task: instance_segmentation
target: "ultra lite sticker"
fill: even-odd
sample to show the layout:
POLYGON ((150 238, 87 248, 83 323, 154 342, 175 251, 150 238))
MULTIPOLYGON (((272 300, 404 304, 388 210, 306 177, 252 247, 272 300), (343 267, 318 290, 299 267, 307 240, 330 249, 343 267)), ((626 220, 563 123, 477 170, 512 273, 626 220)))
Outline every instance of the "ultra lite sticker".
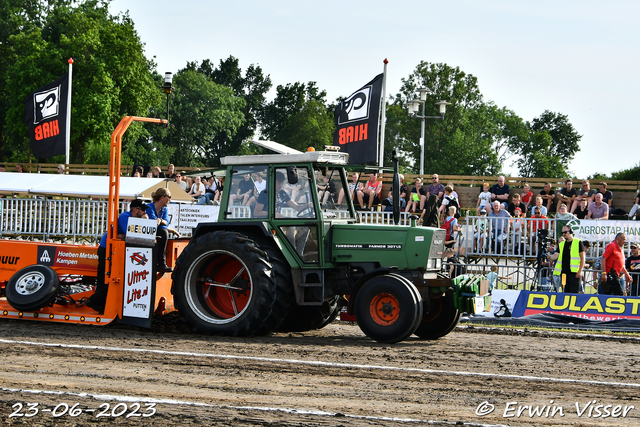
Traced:
POLYGON ((381 250, 379 249, 388 250, 402 250, 402 245, 398 244, 335 244, 334 247, 336 249, 374 249, 381 250))
POLYGON ((124 293, 123 310, 123 315, 133 317, 146 319, 149 318, 152 307, 151 295, 152 277, 152 263, 148 260, 152 260, 152 248, 137 248, 127 247, 126 252, 125 273, 126 277, 124 293))

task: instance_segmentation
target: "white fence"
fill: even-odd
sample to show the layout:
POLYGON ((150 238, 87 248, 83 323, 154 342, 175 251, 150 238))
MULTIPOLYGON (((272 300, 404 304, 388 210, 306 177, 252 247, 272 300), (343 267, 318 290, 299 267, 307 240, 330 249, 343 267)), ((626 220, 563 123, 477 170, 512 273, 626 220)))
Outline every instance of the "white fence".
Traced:
MULTIPOLYGON (((539 250, 547 247, 550 239, 559 240, 561 229, 569 220, 557 220, 552 218, 542 219, 525 218, 520 220, 520 225, 516 227, 514 218, 500 219, 481 217, 467 217, 467 225, 463 226, 463 232, 458 234, 458 247, 464 248, 465 255, 482 256, 496 258, 502 257, 528 259, 537 259, 539 250), (485 231, 481 232, 483 222, 486 224, 485 231), (540 229, 546 230, 541 234, 540 229)), ((587 251, 587 259, 593 259, 601 257, 605 247, 613 240, 591 240, 591 246, 587 251)), ((627 223, 630 229, 636 227, 637 221, 616 221, 616 223, 627 223)), ((628 236, 624 249, 626 256, 630 254, 629 244, 632 239, 628 236)), ((603 220, 597 222, 603 226, 614 223, 611 221, 603 220)), ((633 236, 634 241, 638 236, 633 236)))
MULTIPOLYGON (((69 241, 98 241, 106 231, 107 225, 107 201, 79 200, 64 200, 37 198, 0 198, 0 237, 18 237, 36 239, 46 241, 59 239, 69 241)), ((393 224, 392 212, 365 212, 358 212, 360 222, 375 224, 393 224)), ((242 206, 232 206, 230 218, 251 218, 250 208, 242 206)), ((195 205, 172 204, 172 210, 178 218, 178 222, 172 222, 172 227, 180 228, 180 213, 183 208, 193 209, 195 205)), ((349 211, 327 210, 322 213, 328 219, 334 218, 341 219, 349 218, 349 211)), ((400 225, 410 225, 409 213, 402 212, 400 219, 400 225)), ((286 207, 282 212, 288 217, 296 217, 297 211, 286 207)), ((120 202, 119 213, 128 210, 128 202, 120 202)))

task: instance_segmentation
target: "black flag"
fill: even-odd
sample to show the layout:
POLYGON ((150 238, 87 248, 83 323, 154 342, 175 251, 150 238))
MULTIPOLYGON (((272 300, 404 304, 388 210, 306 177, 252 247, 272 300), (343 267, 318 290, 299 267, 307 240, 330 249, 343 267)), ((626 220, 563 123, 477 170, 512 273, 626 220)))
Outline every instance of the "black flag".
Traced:
POLYGON ((381 73, 371 81, 350 96, 342 100, 335 109, 336 129, 334 136, 333 145, 341 147, 341 151, 349 153, 349 162, 353 164, 377 161, 378 133, 378 128, 383 77, 381 73))
POLYGON ((25 119, 29 132, 31 149, 35 157, 42 159, 49 158, 55 155, 66 153, 66 126, 68 106, 67 98, 68 90, 68 73, 53 82, 39 89, 27 97, 25 101, 26 112, 25 119))

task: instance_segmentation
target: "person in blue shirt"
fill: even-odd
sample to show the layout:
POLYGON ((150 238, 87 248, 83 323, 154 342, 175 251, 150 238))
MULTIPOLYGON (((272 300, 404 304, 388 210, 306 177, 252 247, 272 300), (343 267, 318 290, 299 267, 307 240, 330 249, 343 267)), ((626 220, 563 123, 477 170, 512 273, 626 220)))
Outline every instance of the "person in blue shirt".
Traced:
MULTIPOLYGON (((85 306, 103 314, 105 306, 108 288, 108 284, 105 284, 105 272, 106 252, 107 232, 101 238, 97 252, 98 257, 97 276, 97 280, 95 293, 84 302, 85 306)), ((130 203, 129 212, 123 212, 118 218, 118 225, 117 238, 124 239, 129 218, 146 218, 149 205, 145 204, 142 200, 136 199, 130 203)))
POLYGON ((171 200, 171 192, 165 188, 158 188, 152 195, 153 203, 150 204, 146 212, 149 219, 153 219, 157 220, 156 248, 157 272, 173 272, 172 268, 166 265, 166 250, 168 239, 168 223, 169 223, 167 207, 171 200))

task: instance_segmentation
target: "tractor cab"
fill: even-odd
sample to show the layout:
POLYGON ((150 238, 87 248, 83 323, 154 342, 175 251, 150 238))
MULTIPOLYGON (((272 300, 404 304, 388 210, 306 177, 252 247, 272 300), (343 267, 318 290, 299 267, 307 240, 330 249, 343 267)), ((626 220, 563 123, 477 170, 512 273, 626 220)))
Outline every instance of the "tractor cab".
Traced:
POLYGON ((227 166, 227 188, 222 200, 219 222, 252 223, 263 221, 290 246, 291 253, 297 254, 298 261, 303 265, 322 265, 324 252, 319 236, 325 236, 333 223, 355 223, 356 219, 344 168, 348 162, 348 155, 332 152, 313 152, 304 153, 228 157, 222 158, 222 163, 227 166))

